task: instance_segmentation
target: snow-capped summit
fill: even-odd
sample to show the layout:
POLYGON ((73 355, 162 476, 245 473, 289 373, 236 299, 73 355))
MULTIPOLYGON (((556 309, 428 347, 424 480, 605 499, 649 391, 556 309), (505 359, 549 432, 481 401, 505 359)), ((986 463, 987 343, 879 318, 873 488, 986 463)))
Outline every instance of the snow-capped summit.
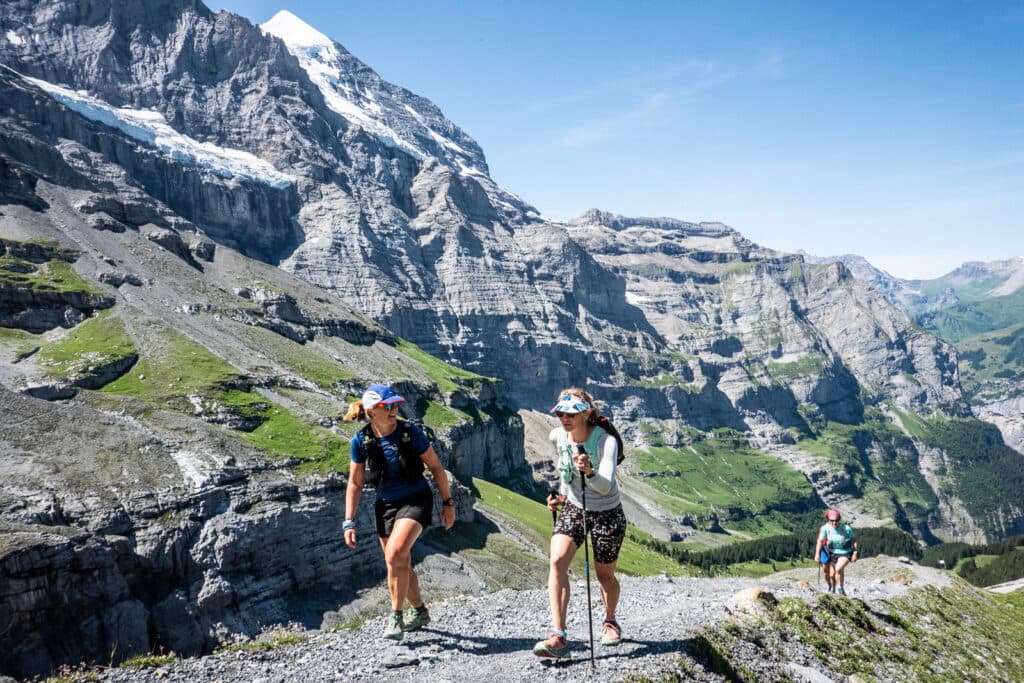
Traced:
POLYGON ((260 27, 263 31, 279 38, 290 47, 332 47, 335 42, 287 10, 281 10, 260 27))
POLYGON ((266 33, 281 39, 322 93, 329 107, 350 122, 366 130, 387 146, 400 149, 421 161, 433 156, 458 173, 488 178, 488 168, 482 151, 476 142, 446 118, 438 108, 427 100, 385 81, 369 67, 348 52, 345 48, 288 11, 281 11, 260 27, 266 33))

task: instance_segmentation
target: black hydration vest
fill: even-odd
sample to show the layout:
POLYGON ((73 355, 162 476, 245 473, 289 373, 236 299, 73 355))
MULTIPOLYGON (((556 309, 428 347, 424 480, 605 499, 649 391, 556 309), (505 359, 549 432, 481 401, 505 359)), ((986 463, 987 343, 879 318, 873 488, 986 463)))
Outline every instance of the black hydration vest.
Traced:
MULTIPOLYGON (((398 420, 397 427, 393 435, 397 436, 399 461, 399 469, 402 479, 409 483, 415 483, 424 478, 423 474, 425 467, 420 454, 416 452, 412 442, 411 426, 406 420, 398 420)), ((365 481, 379 488, 386 481, 388 474, 388 466, 386 457, 379 439, 373 432, 370 424, 363 427, 364 446, 367 453, 365 476, 365 481)))

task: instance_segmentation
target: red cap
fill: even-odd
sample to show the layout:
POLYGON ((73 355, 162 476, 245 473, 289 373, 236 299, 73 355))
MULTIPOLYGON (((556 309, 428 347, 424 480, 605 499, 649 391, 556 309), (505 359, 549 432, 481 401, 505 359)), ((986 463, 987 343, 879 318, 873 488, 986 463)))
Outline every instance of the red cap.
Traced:
POLYGON ((841 513, 836 509, 830 509, 825 512, 825 518, 828 520, 834 520, 832 519, 839 520, 841 517, 841 513))

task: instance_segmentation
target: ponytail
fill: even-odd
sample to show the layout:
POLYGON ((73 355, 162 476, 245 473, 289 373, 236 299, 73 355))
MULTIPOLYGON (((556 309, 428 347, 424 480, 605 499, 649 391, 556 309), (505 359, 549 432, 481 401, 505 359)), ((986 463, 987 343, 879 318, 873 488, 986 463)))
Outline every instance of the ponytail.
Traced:
POLYGON ((357 400, 349 403, 349 409, 341 419, 345 421, 357 421, 355 420, 365 421, 369 419, 369 417, 364 408, 361 400, 357 400))

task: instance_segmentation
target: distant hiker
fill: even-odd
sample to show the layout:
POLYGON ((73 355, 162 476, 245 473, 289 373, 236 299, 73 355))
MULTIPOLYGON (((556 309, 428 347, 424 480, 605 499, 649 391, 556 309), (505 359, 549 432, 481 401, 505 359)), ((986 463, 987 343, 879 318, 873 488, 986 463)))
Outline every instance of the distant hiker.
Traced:
POLYGON ((535 644, 533 651, 537 656, 561 659, 570 657, 566 628, 566 619, 570 590, 568 571, 576 552, 584 543, 584 518, 582 502, 582 479, 586 478, 586 524, 592 544, 596 571, 605 607, 601 641, 606 646, 618 645, 621 640, 621 630, 615 615, 621 587, 614 572, 626 531, 626 520, 620 500, 615 475, 620 456, 617 432, 599 428, 599 423, 609 424, 600 414, 589 394, 578 387, 562 391, 552 411, 562 424, 551 431, 549 437, 554 447, 560 482, 558 493, 550 493, 546 502, 552 511, 559 510, 550 544, 550 561, 548 587, 553 628, 549 638, 535 644))
POLYGON ((392 610, 384 635, 387 639, 402 640, 404 631, 415 630, 429 623, 430 617, 421 595, 418 578, 411 564, 411 548, 423 530, 430 525, 433 507, 433 494, 423 475, 424 465, 431 471, 442 498, 442 520, 446 528, 451 528, 455 520, 455 511, 448 480, 438 457, 426 435, 416 425, 397 418, 398 404, 406 400, 388 386, 375 383, 364 392, 361 401, 353 402, 343 419, 370 421, 351 440, 351 464, 346 495, 346 512, 343 526, 345 543, 353 549, 356 544, 356 528, 354 520, 365 480, 378 487, 375 506, 376 526, 387 565, 389 590, 392 610), (406 598, 413 609, 406 622, 402 610, 406 598))
POLYGON ((830 509, 825 512, 826 522, 819 530, 815 551, 815 559, 823 567, 829 593, 845 595, 844 572, 847 564, 857 560, 858 543, 851 525, 841 522, 841 513, 835 509, 830 509))

